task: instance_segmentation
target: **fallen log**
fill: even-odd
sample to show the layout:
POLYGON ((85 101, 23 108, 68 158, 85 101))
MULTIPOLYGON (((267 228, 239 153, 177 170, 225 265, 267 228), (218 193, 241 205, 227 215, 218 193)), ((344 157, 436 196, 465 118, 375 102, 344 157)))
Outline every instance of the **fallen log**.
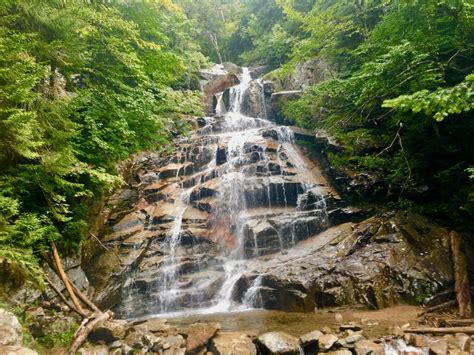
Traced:
POLYGON ((469 277, 467 267, 466 258, 461 248, 462 237, 456 232, 451 230, 450 237, 451 251, 452 255, 456 297, 459 313, 462 318, 470 318, 472 315, 471 296, 470 292, 469 277))
POLYGON ((452 319, 448 320, 445 320, 442 322, 450 326, 461 326, 470 325, 474 324, 474 319, 452 319))
POLYGON ((450 334, 463 333, 469 335, 474 335, 474 327, 452 327, 438 328, 434 327, 430 328, 426 328, 409 328, 403 331, 406 333, 432 334, 450 334))
POLYGON ((74 340, 69 350, 68 349, 68 354, 75 354, 82 344, 87 338, 90 332, 98 325, 102 322, 110 319, 113 315, 112 311, 107 311, 103 313, 95 313, 89 318, 85 320, 77 330, 75 334, 74 340))
POLYGON ((54 242, 51 242, 51 247, 56 267, 60 277, 62 281, 65 286, 68 293, 74 305, 80 312, 84 313, 84 311, 81 306, 75 294, 62 266, 61 260, 59 256, 59 254, 55 245, 54 242))
POLYGON ((449 301, 436 306, 431 307, 426 309, 417 316, 422 316, 426 314, 448 308, 456 305, 457 302, 454 299, 453 301, 449 301))

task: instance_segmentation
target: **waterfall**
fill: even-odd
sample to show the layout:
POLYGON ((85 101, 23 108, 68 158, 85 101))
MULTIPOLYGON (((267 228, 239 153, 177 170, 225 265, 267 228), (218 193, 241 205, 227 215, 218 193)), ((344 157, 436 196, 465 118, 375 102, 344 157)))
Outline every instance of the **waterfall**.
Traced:
MULTIPOLYGON (((290 128, 276 125, 265 117, 250 117, 242 113, 242 108, 249 95, 255 95, 255 87, 260 88, 258 102, 264 103, 263 83, 258 78, 256 87, 247 68, 243 68, 240 78, 240 83, 229 90, 229 108, 224 107, 224 92, 217 95, 216 116, 201 119, 200 127, 193 136, 180 142, 181 152, 168 160, 176 168, 174 179, 167 174, 159 173, 164 185, 160 191, 171 194, 167 201, 157 201, 155 206, 167 205, 172 211, 172 220, 156 227, 150 222, 149 233, 165 230, 165 237, 153 242, 147 257, 152 261, 157 260, 153 277, 144 278, 138 270, 129 276, 122 292, 127 304, 121 311, 129 317, 141 313, 133 310, 132 302, 143 303, 143 312, 171 315, 181 312, 224 312, 263 306, 260 290, 265 286, 263 274, 253 276, 251 284, 244 290, 237 289, 237 285, 247 270, 248 259, 253 259, 262 255, 280 252, 315 234, 325 226, 327 217, 324 200, 311 176, 311 168, 296 145, 293 132, 290 128), (312 202, 309 212, 305 202, 309 192, 316 193, 317 203, 312 202), (201 214, 208 216, 203 223, 201 214), (150 304, 149 298, 154 298, 154 304, 150 304), (143 282, 147 285, 143 295, 143 282)), ((267 113, 264 107, 261 112, 267 113)))

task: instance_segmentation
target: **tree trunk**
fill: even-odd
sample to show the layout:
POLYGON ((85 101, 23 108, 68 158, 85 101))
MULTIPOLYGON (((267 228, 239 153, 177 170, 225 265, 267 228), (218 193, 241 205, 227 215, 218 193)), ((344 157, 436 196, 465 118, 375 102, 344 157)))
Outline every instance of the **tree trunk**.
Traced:
POLYGON ((468 275, 466 259, 461 246, 462 238, 457 232, 453 231, 450 234, 451 249, 453 262, 453 267, 455 286, 455 290, 459 313, 462 318, 470 318, 472 312, 469 279, 469 275, 468 275))

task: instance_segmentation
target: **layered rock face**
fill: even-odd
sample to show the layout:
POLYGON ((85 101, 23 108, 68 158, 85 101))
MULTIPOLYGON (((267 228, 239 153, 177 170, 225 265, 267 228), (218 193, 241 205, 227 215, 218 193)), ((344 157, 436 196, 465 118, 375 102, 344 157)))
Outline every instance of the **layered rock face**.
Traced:
MULTIPOLYGON (((380 307, 401 301, 412 302, 423 293, 428 293, 450 282, 449 257, 440 252, 447 242, 447 232, 417 217, 398 215, 382 215, 360 222, 366 217, 367 211, 347 207, 325 177, 317 161, 311 159, 295 143, 295 139, 314 142, 313 134, 300 129, 280 126, 260 117, 265 108, 257 110, 258 100, 263 94, 264 87, 250 80, 249 72, 244 70, 239 79, 241 83, 229 89, 227 101, 214 117, 196 118, 194 134, 177 142, 174 153, 165 155, 143 154, 134 160, 133 173, 127 187, 111 197, 104 213, 105 224, 97 242, 86 247, 83 266, 95 291, 95 300, 105 308, 113 308, 120 316, 129 318, 202 308, 218 312, 234 308, 259 307, 292 311, 307 311, 320 307, 344 304, 363 303, 371 307, 380 307)), ((224 90, 219 96, 224 101, 224 90)))

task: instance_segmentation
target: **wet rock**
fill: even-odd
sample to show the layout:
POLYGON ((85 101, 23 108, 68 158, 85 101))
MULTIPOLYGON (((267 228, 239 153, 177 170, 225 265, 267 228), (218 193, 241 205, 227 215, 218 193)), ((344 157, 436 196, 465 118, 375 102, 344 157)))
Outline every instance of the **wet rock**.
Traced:
POLYGON ((270 104, 271 108, 271 119, 278 123, 286 123, 286 118, 283 112, 283 108, 289 101, 298 99, 302 96, 303 92, 300 90, 293 90, 289 91, 285 91, 275 92, 271 94, 270 104))
POLYGON ((295 354, 300 354, 300 349, 299 340, 296 338, 283 332, 271 332, 262 334, 258 338, 258 344, 263 354, 286 354, 291 355, 295 354))
POLYGON ((22 341, 22 328, 16 316, 9 312, 1 308, 0 309, 0 346, 20 346, 22 341))
POLYGON ((240 332, 219 332, 212 339, 210 348, 213 354, 218 355, 232 355, 236 354, 247 355, 256 355, 257 353, 256 347, 249 336, 247 334, 240 332))
POLYGON ((370 340, 361 340, 356 343, 354 348, 356 355, 383 355, 384 353, 384 348, 383 344, 378 344, 370 340))
MULTIPOLYGON (((272 285, 262 284, 282 293, 293 288, 295 284, 303 285, 297 290, 307 295, 309 300, 315 301, 315 306, 324 307, 363 303, 372 308, 386 307, 401 302, 416 303, 416 295, 422 292, 420 285, 432 285, 434 291, 447 287, 452 281, 451 261, 449 255, 443 252, 449 245, 449 237, 446 229, 439 227, 433 222, 417 215, 399 213, 391 215, 380 215, 372 217, 357 224, 348 223, 331 228, 305 241, 304 247, 289 249, 287 254, 279 257, 278 261, 271 260, 256 260, 249 264, 249 271, 244 275, 259 274, 258 270, 266 270, 265 279, 272 280, 272 285), (375 242, 375 238, 395 234, 399 242, 375 242)), ((286 303, 279 303, 280 310, 288 310, 286 303)), ((273 298, 279 297, 272 293, 273 298)))
POLYGON ((199 74, 201 78, 201 84, 202 88, 205 98, 205 106, 207 114, 211 114, 214 112, 215 102, 213 106, 213 100, 214 95, 225 90, 226 89, 238 84, 239 81, 236 75, 238 73, 230 73, 221 65, 216 65, 210 69, 204 70, 200 70, 199 74))
POLYGON ((216 156, 216 164, 219 165, 225 164, 227 161, 227 151, 225 147, 220 147, 217 149, 216 156))
POLYGON ((200 348, 205 346, 208 342, 216 333, 221 327, 221 324, 217 323, 196 323, 189 326, 181 332, 186 335, 186 350, 190 352, 196 351, 200 348))
POLYGON ((124 337, 127 330, 127 321, 115 320, 113 321, 106 321, 101 325, 97 327, 90 333, 87 339, 93 343, 105 342, 106 343, 111 343, 124 337))
POLYGON ((247 90, 243 93, 241 111, 245 116, 251 117, 266 118, 267 113, 265 111, 264 107, 265 107, 263 87, 262 83, 258 81, 252 81, 249 85, 247 90))
POLYGON ((338 341, 338 337, 333 334, 325 334, 318 339, 318 343, 319 349, 323 351, 327 351, 331 349, 336 342, 338 341))

